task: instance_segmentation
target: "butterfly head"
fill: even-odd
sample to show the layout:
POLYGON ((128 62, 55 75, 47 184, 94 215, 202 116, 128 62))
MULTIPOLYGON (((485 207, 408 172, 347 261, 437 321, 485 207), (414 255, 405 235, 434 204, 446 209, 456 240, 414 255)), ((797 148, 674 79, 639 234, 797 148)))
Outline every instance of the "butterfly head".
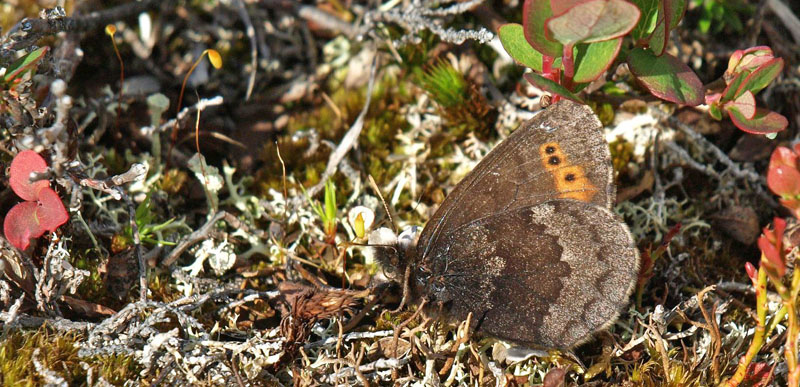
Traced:
POLYGON ((419 235, 418 228, 413 226, 396 235, 393 231, 385 227, 379 228, 371 232, 369 236, 369 252, 384 270, 389 278, 398 282, 402 282, 405 269, 408 265, 412 264, 416 256, 416 246, 419 235))

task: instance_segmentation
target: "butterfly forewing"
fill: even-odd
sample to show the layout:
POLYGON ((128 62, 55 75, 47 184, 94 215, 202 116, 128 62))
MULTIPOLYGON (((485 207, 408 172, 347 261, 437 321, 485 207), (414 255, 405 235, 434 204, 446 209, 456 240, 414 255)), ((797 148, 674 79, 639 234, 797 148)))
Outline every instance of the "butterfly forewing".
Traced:
POLYGON ((449 232, 469 222, 507 210, 535 205, 552 199, 567 198, 593 203, 610 209, 615 196, 610 154, 602 133, 602 126, 589 107, 568 101, 561 101, 529 120, 486 155, 473 171, 465 177, 447 197, 424 229, 419 240, 418 255, 425 256, 438 239, 449 232))

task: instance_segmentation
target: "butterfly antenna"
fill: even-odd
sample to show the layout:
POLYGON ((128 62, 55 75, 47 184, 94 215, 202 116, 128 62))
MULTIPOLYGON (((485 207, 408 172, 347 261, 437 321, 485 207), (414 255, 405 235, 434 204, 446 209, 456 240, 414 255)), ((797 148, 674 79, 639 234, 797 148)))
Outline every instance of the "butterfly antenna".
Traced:
POLYGON ((384 207, 386 214, 389 219, 393 231, 397 233, 397 228, 390 213, 389 208, 384 198, 373 177, 369 174, 368 179, 370 184, 372 188, 376 193, 380 199, 384 207))

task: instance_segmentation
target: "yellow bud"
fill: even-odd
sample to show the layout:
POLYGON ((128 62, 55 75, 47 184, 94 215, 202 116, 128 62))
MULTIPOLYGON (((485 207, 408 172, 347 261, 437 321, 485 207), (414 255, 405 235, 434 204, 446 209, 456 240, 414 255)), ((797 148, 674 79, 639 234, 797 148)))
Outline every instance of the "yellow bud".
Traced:
POLYGON ((208 56, 208 58, 210 62, 214 68, 219 69, 222 67, 222 60, 220 55, 217 50, 212 49, 208 49, 204 51, 208 56))
POLYGON ((373 212, 371 209, 361 206, 356 206, 349 211, 348 218, 349 221, 357 238, 361 239, 364 238, 371 228, 375 217, 373 212))
POLYGON ((354 231, 357 237, 362 239, 365 235, 365 231, 363 215, 364 214, 360 213, 356 216, 353 226, 354 226, 354 231))
POLYGON ((108 24, 105 28, 105 33, 110 36, 113 37, 116 32, 116 27, 112 24, 108 24))

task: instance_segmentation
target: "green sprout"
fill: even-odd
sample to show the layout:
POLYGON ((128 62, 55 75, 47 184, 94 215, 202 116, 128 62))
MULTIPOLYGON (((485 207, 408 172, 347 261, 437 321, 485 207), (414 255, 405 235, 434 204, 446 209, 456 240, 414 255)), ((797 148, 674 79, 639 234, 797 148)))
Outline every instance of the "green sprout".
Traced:
POLYGON ((445 108, 451 108, 464 104, 467 93, 467 82, 462 74, 447 61, 440 59, 436 64, 432 66, 426 71, 420 71, 417 67, 421 87, 439 104, 445 108))
POLYGON ((324 204, 315 201, 311 203, 313 209, 323 222, 323 227, 326 237, 326 242, 330 244, 335 244, 336 228, 336 221, 337 207, 335 189, 334 183, 330 180, 325 183, 324 204))
MULTIPOLYGON (((169 227, 175 221, 175 217, 161 223, 155 223, 156 219, 156 215, 152 209, 151 197, 149 193, 145 198, 137 207, 135 216, 135 220, 139 230, 140 240, 151 245, 174 246, 174 242, 167 241, 160 239, 159 233, 169 227)), ((122 233, 115 235, 112 240, 112 251, 116 253, 124 250, 133 244, 133 236, 131 227, 129 225, 124 228, 122 233)))

